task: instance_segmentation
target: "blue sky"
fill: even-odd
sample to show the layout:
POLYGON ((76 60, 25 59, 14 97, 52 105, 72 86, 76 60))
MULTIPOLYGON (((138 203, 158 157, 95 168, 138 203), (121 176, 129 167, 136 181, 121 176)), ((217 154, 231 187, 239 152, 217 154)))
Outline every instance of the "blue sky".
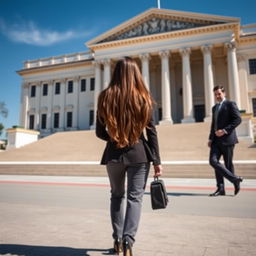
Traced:
MULTIPOLYGON (((4 101, 9 111, 8 117, 4 118, 0 116, 0 120, 6 128, 19 124, 20 98, 20 91, 21 79, 16 71, 22 69, 23 61, 83 51, 87 51, 84 43, 98 35, 153 7, 157 7, 157 0, 87 0, 0 0, 0 102, 4 101)), ((256 23, 256 0, 187 0, 188 1, 161 0, 161 8, 217 15, 236 17, 241 18, 242 25, 256 23)))

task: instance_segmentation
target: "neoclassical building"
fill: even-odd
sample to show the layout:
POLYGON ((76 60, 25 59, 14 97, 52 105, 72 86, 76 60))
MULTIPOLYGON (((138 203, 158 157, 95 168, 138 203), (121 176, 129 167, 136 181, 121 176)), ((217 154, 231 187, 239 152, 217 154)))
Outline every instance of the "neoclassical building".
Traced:
POLYGON ((20 114, 20 125, 26 128, 40 131, 42 137, 58 131, 90 129, 94 127, 98 94, 103 89, 107 87, 110 80, 112 70, 116 60, 123 56, 129 56, 135 58, 140 67, 146 84, 157 104, 155 112, 155 118, 160 125, 166 124, 209 121, 211 117, 211 109, 214 104, 213 87, 218 84, 223 85, 226 89, 228 98, 235 101, 240 109, 256 116, 256 25, 241 26, 239 18, 203 14, 153 8, 146 11, 86 43, 89 52, 69 54, 24 62, 24 67, 17 73, 23 77, 20 114))

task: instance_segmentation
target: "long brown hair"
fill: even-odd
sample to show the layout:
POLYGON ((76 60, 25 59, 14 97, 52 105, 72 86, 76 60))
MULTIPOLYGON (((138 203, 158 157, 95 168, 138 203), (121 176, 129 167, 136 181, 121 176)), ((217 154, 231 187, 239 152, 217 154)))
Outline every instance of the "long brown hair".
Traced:
POLYGON ((132 145, 138 142, 138 140, 144 129, 147 125, 152 115, 153 100, 144 83, 141 73, 137 64, 134 60, 129 57, 124 57, 117 62, 109 85, 106 89, 101 92, 98 99, 98 119, 106 126, 108 133, 112 140, 117 143, 117 147, 121 148, 132 145))

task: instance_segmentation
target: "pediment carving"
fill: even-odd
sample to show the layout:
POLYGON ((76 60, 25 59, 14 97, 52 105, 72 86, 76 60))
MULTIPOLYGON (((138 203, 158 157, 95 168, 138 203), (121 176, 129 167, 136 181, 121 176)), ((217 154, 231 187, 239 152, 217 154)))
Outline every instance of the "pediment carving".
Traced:
POLYGON ((163 33, 180 30, 195 28, 205 26, 220 24, 222 24, 222 22, 209 21, 210 22, 191 22, 172 19, 168 19, 157 17, 152 17, 152 18, 132 28, 131 28, 124 32, 117 33, 98 42, 98 43, 102 43, 126 39, 137 37, 146 36, 156 34, 163 33))

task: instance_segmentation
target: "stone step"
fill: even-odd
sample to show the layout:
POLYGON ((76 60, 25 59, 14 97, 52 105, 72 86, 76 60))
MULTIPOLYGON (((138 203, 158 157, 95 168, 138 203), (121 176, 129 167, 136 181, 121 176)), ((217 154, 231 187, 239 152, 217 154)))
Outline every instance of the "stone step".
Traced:
MULTIPOLYGON (((99 162, 106 143, 95 136, 95 131, 90 131, 82 131, 62 132, 54 134, 29 145, 23 147, 19 149, 15 149, 0 153, 0 174, 17 174, 40 175, 57 175, 80 176, 106 176, 105 167, 100 165, 68 164, 52 164, 52 162, 99 162), (45 164, 22 164, 16 165, 13 161, 26 162, 42 162, 45 164), (13 162, 13 164, 4 165, 5 162, 13 162), (46 165, 46 162, 51 164, 46 165)), ((191 178, 214 178, 214 172, 207 162, 209 157, 209 149, 207 145, 209 130, 209 123, 194 123, 192 124, 180 124, 157 126, 159 141, 161 158, 163 163, 171 161, 196 161, 200 160, 205 162, 205 164, 178 164, 164 165, 164 177, 191 178)), ((240 143, 236 145, 234 155, 234 160, 256 160, 256 144, 251 145, 241 140, 240 143)), ((247 178, 256 178, 256 165, 252 164, 236 165, 237 174, 247 178)))
MULTIPOLYGON (((105 142, 99 139, 95 135, 95 131, 75 131, 71 132, 62 132, 54 134, 38 141, 18 149, 14 149, 0 153, 0 162, 3 161, 100 161, 103 150, 105 146, 105 142)), ((206 144, 208 140, 209 127, 209 123, 196 123, 192 124, 177 124, 169 126, 157 126, 158 135, 159 139, 160 151, 162 161, 191 160, 207 160, 209 156, 209 149, 206 144)), ((234 159, 241 160, 245 160, 256 159, 256 149, 255 145, 250 145, 243 141, 236 145, 234 155, 234 159)))
MULTIPOLYGON (((45 165, 19 164, 20 165, 0 164, 0 175, 40 175, 67 176, 71 176, 106 177, 107 175, 105 166, 92 164, 92 165, 67 164, 63 165, 53 165, 49 164, 45 165)), ((167 165, 163 164, 164 171, 163 173, 163 177, 174 178, 213 178, 215 177, 213 168, 207 164, 169 164, 167 165)), ((250 179, 256 179, 256 164, 249 163, 247 164, 241 164, 237 163, 235 166, 236 174, 245 178, 250 179)), ((153 173, 153 169, 151 166, 151 176, 153 173)))

